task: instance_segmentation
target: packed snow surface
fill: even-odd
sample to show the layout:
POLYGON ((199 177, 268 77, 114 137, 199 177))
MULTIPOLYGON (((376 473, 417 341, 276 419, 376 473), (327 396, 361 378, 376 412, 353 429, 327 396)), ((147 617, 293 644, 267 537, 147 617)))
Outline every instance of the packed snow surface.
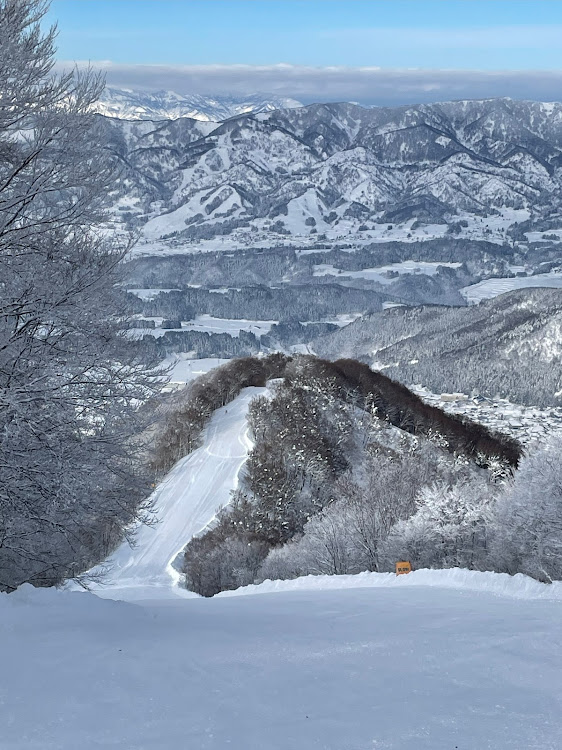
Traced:
POLYGON ((131 600, 156 598, 187 593, 173 585, 179 577, 172 563, 189 540, 212 521, 218 509, 230 501, 230 492, 236 485, 239 471, 251 446, 246 419, 249 402, 266 389, 246 388, 233 402, 215 412, 207 428, 204 445, 177 463, 154 493, 156 524, 138 528, 133 548, 125 541, 97 572, 105 572, 103 585, 95 588, 96 592, 109 598, 131 600))
POLYGON ((290 591, 311 591, 353 588, 408 587, 417 586, 447 588, 487 593, 521 599, 546 599, 562 602, 562 581, 546 585, 522 574, 510 575, 455 568, 454 569, 436 570, 425 569, 414 571, 408 575, 397 576, 393 573, 383 573, 365 572, 354 575, 309 575, 290 580, 267 580, 260 584, 242 587, 234 591, 224 591, 216 596, 224 597, 276 593, 290 591))
POLYGON ((371 586, 363 576, 323 579, 283 583, 283 593, 267 593, 270 583, 251 596, 179 599, 140 605, 102 600, 90 594, 31 589, 28 585, 11 595, 0 595, 0 718, 2 750, 91 750, 110 747, 131 750, 370 750, 558 750, 562 746, 560 600, 558 587, 523 583, 522 577, 496 583, 495 574, 479 574, 479 585, 453 580, 449 571, 421 571, 399 579, 369 574, 371 586))

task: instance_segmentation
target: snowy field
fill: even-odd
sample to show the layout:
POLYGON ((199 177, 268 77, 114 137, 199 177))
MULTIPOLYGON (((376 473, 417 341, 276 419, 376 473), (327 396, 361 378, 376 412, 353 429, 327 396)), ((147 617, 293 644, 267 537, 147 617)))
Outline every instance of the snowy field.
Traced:
POLYGON ((374 268, 364 269, 357 271, 350 271, 338 269, 332 265, 326 264, 322 264, 314 266, 313 276, 337 275, 377 282, 383 285, 391 284, 396 278, 389 277, 388 273, 396 273, 400 275, 407 274, 423 274, 432 276, 436 274, 439 267, 444 266, 455 268, 461 267, 461 263, 410 261, 405 261, 374 268))
POLYGON ((169 356, 163 360, 162 365, 171 368, 167 378, 171 384, 176 384, 187 383, 230 361, 229 359, 211 358, 194 359, 191 355, 184 353, 178 353, 169 356))
POLYGON ((163 288, 136 288, 134 289, 127 289, 127 292, 136 296, 145 301, 151 300, 158 296, 161 293, 168 293, 174 291, 180 291, 179 289, 163 288))
POLYGON ((562 229, 550 229, 545 231, 535 231, 525 232, 525 236, 529 242, 549 242, 553 236, 557 237, 559 241, 562 237, 562 229), (547 236, 545 239, 545 235, 547 236))
POLYGON ((562 272, 551 272, 546 274, 541 274, 524 277, 502 278, 492 278, 460 289, 461 294, 463 295, 469 304, 477 304, 483 300, 487 299, 518 289, 532 287, 540 287, 557 288, 562 289, 562 272))
MULTIPOLYGON (((214 333, 226 333, 233 337, 238 337, 241 331, 251 332, 258 338, 269 333, 273 325, 280 321, 271 320, 227 319, 214 317, 206 314, 196 316, 192 321, 181 322, 181 328, 171 329, 162 328, 163 317, 141 318, 144 320, 153 320, 156 328, 130 328, 128 334, 133 337, 140 338, 146 335, 150 335, 159 338, 169 331, 188 331, 214 333)), ((331 323, 343 327, 360 317, 362 313, 344 313, 334 317, 324 319, 318 322, 331 323)), ((304 321, 304 325, 317 321, 304 321)), ((139 315, 136 319, 141 319, 139 315)))
MULTIPOLYGON (((358 247, 369 243, 404 242, 415 242, 447 237, 448 224, 421 224, 416 227, 413 219, 402 223, 384 223, 368 222, 368 230, 360 231, 361 220, 340 218, 336 225, 332 226, 325 223, 310 202, 312 198, 309 192, 291 203, 285 225, 290 234, 280 234, 269 230, 264 220, 254 219, 249 227, 234 229, 228 236, 217 236, 208 240, 165 239, 166 235, 174 228, 185 229, 180 214, 168 214, 152 219, 146 227, 144 233, 131 251, 130 257, 145 255, 170 255, 203 252, 232 252, 254 248, 289 247, 298 246, 302 252, 319 252, 308 248, 318 243, 318 235, 310 232, 310 227, 306 226, 305 219, 307 215, 313 216, 326 239, 321 242, 337 248, 339 243, 352 243, 358 247), (179 222, 176 227, 174 222, 179 218, 179 222)), ((527 209, 505 209, 496 215, 487 217, 459 214, 459 220, 464 219, 467 223, 455 237, 503 244, 506 240, 506 231, 513 223, 525 221, 530 217, 527 209)))
POLYGON ((253 333, 258 337, 269 332, 273 324, 279 321, 269 321, 238 319, 228 319, 218 318, 205 314, 195 316, 194 320, 182 322, 181 329, 164 329, 160 327, 164 319, 163 317, 143 318, 146 320, 154 320, 156 327, 152 329, 134 328, 130 329, 130 335, 137 336, 151 335, 157 337, 163 336, 168 330, 176 330, 213 333, 226 333, 233 337, 238 337, 241 331, 245 331, 253 333))
POLYGON ((559 587, 533 584, 533 591, 514 579, 512 596, 502 581, 503 594, 497 594, 494 574, 481 574, 480 585, 456 587, 446 571, 431 571, 425 583, 416 584, 416 572, 392 585, 354 586, 346 576, 323 585, 284 584, 283 592, 146 602, 142 605, 102 600, 92 594, 32 590, 27 585, 13 595, 0 595, 0 718, 2 750, 178 750, 455 750, 559 750, 562 745, 562 707, 561 703, 562 643, 558 633, 562 606, 559 587))

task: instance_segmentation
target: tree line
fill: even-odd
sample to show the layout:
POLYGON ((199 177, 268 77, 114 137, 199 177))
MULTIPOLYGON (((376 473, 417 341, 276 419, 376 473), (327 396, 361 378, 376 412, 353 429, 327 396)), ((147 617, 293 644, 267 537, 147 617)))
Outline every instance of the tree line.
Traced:
POLYGON ((354 288, 328 283, 323 282, 308 286, 300 285, 286 285, 278 287, 268 287, 260 285, 230 288, 221 294, 208 289, 192 288, 160 294, 140 306, 134 302, 135 310, 141 308, 145 317, 159 316, 183 319, 183 310, 227 319, 316 321, 342 314, 382 310, 382 304, 387 295, 371 290, 354 288))

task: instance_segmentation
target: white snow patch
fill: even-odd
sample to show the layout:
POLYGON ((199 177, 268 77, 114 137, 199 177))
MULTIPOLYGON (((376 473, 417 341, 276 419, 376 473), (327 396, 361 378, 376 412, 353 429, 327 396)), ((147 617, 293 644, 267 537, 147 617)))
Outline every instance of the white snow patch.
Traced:
POLYGON ((127 289, 127 292, 135 295, 141 299, 141 300, 146 301, 153 299, 161 293, 166 293, 174 291, 181 291, 178 289, 174 289, 154 288, 150 289, 146 288, 144 289, 127 289))
POLYGON ((169 382, 173 384, 187 383, 230 361, 229 359, 213 358, 207 358, 197 359, 188 353, 180 353, 171 355, 162 361, 163 367, 171 367, 168 377, 169 382))
POLYGON ((503 278, 492 278, 460 289, 461 293, 470 304, 477 304, 482 300, 487 299, 518 289, 536 287, 558 288, 562 289, 562 272, 551 272, 549 273, 523 277, 503 278))
POLYGON ((315 265, 313 273, 314 276, 337 275, 353 278, 358 278, 376 282, 385 285, 391 284, 394 280, 389 274, 396 273, 400 275, 405 274, 422 274, 432 276, 436 274, 439 267, 444 266, 453 268, 457 268, 463 265, 459 262, 427 262, 410 260, 386 265, 381 267, 364 269, 357 271, 348 271, 335 268, 333 265, 325 264, 315 265))
POLYGON ((526 232, 525 235, 529 242, 533 242, 550 241, 547 239, 545 239, 544 235, 553 235, 560 239, 562 235, 562 229, 551 229, 553 230, 538 231, 534 231, 526 232))
POLYGON ((132 328, 129 333, 131 336, 138 337, 149 335, 159 338, 164 335, 167 331, 174 330, 215 333, 226 333, 233 337, 238 337, 241 331, 251 332, 258 337, 269 332, 273 324, 279 321, 262 321, 243 319, 228 319, 218 318, 205 314, 195 316, 194 320, 181 322, 181 329, 163 329, 160 326, 164 318, 146 318, 155 320, 157 326, 152 329, 132 328))

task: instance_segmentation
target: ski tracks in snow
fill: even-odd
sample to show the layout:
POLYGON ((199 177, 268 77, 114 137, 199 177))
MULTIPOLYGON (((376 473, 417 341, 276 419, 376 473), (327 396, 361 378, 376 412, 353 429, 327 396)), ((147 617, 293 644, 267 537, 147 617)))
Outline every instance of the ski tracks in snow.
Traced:
POLYGON ((124 542, 102 566, 106 571, 102 584, 92 587, 96 594, 111 599, 138 600, 196 596, 177 585, 180 577, 173 563, 189 540, 212 522, 218 509, 229 502, 231 490, 236 487, 239 473, 252 446, 246 418, 250 400, 265 392, 265 388, 250 387, 245 389, 235 400, 215 412, 206 429, 202 446, 178 462, 154 492, 156 524, 138 527, 134 547, 124 542))

